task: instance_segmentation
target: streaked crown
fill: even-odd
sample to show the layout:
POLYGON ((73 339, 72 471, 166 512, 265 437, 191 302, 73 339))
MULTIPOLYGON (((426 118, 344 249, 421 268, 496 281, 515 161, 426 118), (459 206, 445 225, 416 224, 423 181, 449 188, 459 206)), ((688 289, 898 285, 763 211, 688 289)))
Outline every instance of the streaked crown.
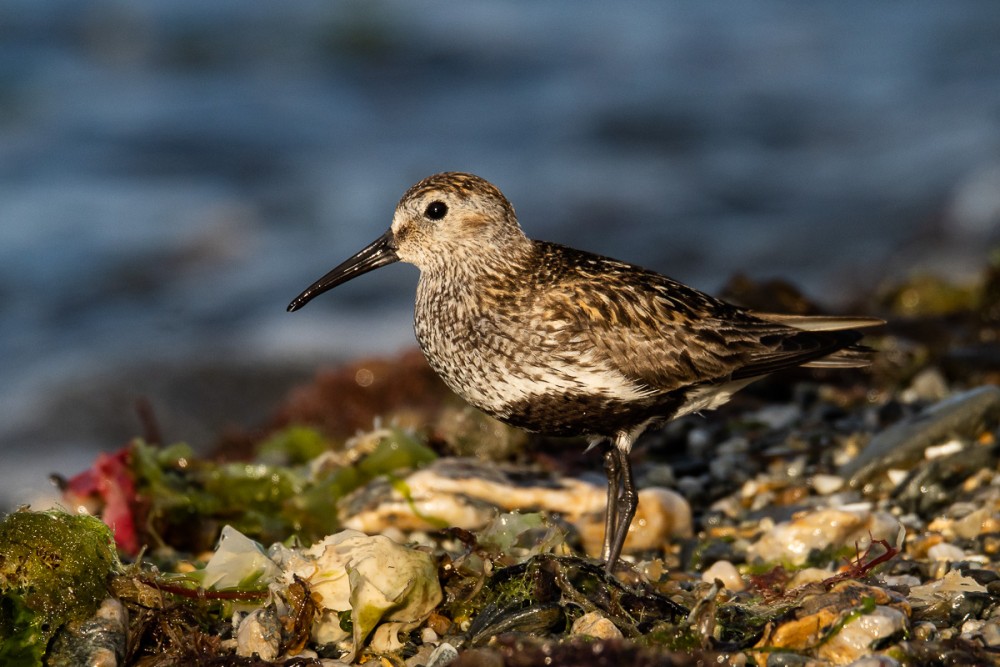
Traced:
POLYGON ((489 182, 472 174, 456 172, 444 172, 425 178, 406 191, 397 206, 391 226, 399 259, 426 269, 445 261, 455 262, 464 254, 500 253, 509 252, 530 245, 520 228, 513 207, 503 194, 489 182))

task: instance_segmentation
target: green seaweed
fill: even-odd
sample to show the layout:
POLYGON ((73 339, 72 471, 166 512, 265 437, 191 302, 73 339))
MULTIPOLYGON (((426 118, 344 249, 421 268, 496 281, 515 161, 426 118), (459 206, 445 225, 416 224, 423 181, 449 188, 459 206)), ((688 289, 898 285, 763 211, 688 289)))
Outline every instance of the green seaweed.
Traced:
POLYGON ((258 446, 256 459, 260 462, 275 465, 306 465, 329 448, 329 441, 315 429, 303 426, 293 425, 273 434, 258 446))
POLYGON ((0 664, 16 666, 40 664, 50 641, 65 624, 90 617, 108 594, 108 577, 120 567, 111 530, 98 519, 90 516, 76 516, 60 511, 35 512, 23 510, 6 516, 0 523, 0 664))
POLYGON ((313 542, 340 529, 336 503, 343 497, 381 474, 391 476, 394 471, 416 467, 436 459, 435 453, 415 437, 399 429, 384 429, 377 432, 370 451, 351 466, 333 466, 315 471, 304 463, 328 448, 328 442, 315 430, 300 426, 291 426, 272 436, 260 456, 251 462, 221 463, 195 458, 189 446, 180 443, 159 449, 138 440, 133 443, 131 460, 138 494, 145 504, 147 541, 156 544, 164 543, 193 552, 211 548, 222 525, 229 524, 250 538, 266 544, 285 540, 294 533, 302 543, 313 542))

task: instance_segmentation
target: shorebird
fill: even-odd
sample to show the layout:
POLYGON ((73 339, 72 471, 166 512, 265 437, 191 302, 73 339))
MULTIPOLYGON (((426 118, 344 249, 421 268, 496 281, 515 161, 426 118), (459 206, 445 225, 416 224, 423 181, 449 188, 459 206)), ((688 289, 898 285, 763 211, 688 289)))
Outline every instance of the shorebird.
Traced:
POLYGON ((416 293, 414 325, 417 340, 430 365, 453 391, 477 408, 508 424, 545 435, 586 436, 591 446, 607 442, 604 465, 609 482, 602 557, 610 574, 615 568, 638 503, 629 456, 634 441, 649 425, 719 406, 747 384, 773 372, 797 366, 844 368, 868 365, 858 329, 883 324, 882 320, 864 317, 805 316, 753 312, 725 302, 642 267, 549 242, 531 240, 523 233, 511 204, 494 185, 472 174, 447 172, 428 177, 407 190, 396 207, 390 228, 379 238, 317 280, 290 303, 287 310, 295 311, 318 295, 367 272, 400 260, 415 265, 421 270, 416 293))

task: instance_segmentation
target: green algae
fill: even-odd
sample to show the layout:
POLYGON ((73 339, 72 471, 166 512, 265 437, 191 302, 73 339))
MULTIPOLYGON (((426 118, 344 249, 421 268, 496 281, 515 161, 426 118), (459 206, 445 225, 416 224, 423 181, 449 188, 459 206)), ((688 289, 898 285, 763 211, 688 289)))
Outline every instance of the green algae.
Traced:
POLYGON ((36 512, 22 510, 6 516, 0 523, 0 665, 39 665, 51 640, 68 622, 83 620, 91 616, 108 593, 108 577, 120 567, 111 530, 95 517, 71 515, 60 511, 36 512))
POLYGON ((306 465, 330 449, 330 444, 317 430, 293 425, 273 435, 253 461, 222 463, 195 458, 192 449, 183 443, 161 448, 136 440, 132 446, 131 465, 141 506, 137 508, 145 517, 145 542, 195 552, 211 548, 222 526, 228 524, 250 538, 265 544, 284 541, 294 534, 303 544, 315 541, 340 529, 337 504, 341 498, 377 477, 426 464, 436 458, 436 454, 415 437, 399 429, 379 429, 363 455, 349 465, 306 465))
POLYGON ((262 463, 287 466, 307 464, 330 448, 329 440, 316 430, 305 426, 292 425, 273 434, 260 444, 257 448, 256 460, 262 463))

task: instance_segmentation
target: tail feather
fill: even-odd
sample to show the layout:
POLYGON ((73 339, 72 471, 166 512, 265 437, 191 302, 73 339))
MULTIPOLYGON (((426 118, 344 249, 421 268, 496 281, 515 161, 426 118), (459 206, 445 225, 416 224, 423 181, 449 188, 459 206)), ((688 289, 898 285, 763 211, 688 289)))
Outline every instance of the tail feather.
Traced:
POLYGON ((849 368, 859 368, 869 366, 871 362, 872 349, 865 346, 857 345, 852 345, 827 356, 802 364, 803 367, 814 368, 838 369, 849 368))
POLYGON ((774 323, 806 331, 834 331, 865 328, 885 325, 885 321, 879 318, 856 316, 795 315, 753 312, 756 317, 774 323))
POLYGON ((754 353, 753 358, 731 374, 732 379, 754 377, 797 366, 816 368, 848 368, 863 367, 870 364, 870 349, 858 344, 863 334, 859 329, 885 324, 881 319, 865 317, 825 316, 811 316, 759 313, 754 312, 752 316, 783 329, 778 334, 779 344, 767 350, 754 353))

